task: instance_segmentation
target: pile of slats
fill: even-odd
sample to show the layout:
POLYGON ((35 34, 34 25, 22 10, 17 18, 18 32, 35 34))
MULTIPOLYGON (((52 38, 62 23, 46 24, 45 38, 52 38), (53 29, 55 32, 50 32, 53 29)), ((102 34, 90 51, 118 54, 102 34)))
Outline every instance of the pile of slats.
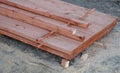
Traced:
POLYGON ((82 7, 77 6, 58 0, 0 0, 0 33, 2 34, 13 38, 41 49, 57 55, 63 58, 61 65, 65 67, 66 67, 69 65, 69 61, 72 59, 95 41, 99 39, 110 31, 116 24, 118 20, 118 18, 113 16, 96 11, 96 9, 89 9, 82 7))

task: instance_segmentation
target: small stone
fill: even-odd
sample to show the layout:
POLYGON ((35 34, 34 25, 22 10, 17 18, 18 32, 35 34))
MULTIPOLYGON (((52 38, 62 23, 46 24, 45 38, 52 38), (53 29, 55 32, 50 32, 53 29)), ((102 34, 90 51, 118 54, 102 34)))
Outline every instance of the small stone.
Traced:
POLYGON ((32 66, 38 66, 38 64, 34 62, 26 61, 25 60, 26 63, 32 66))
POLYGON ((82 60, 85 61, 88 59, 88 54, 83 54, 81 57, 82 60))
POLYGON ((94 44, 104 47, 104 44, 100 42, 94 42, 94 44))

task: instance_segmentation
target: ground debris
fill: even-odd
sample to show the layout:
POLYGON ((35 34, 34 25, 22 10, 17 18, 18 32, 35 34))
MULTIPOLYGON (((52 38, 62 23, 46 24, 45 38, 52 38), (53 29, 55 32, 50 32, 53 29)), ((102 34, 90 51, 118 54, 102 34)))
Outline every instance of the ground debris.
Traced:
POLYGON ((88 53, 84 54, 81 56, 81 60, 86 61, 88 58, 88 54, 86 54, 88 53))

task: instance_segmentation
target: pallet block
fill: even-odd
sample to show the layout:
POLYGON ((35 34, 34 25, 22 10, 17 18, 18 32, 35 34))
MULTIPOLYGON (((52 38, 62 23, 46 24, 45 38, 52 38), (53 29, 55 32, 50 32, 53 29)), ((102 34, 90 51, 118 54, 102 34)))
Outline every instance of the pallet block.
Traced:
POLYGON ((69 67, 70 61, 65 59, 62 59, 61 66, 65 68, 69 67))
POLYGON ((56 0, 35 0, 37 1, 31 0, 0 0, 0 33, 2 34, 18 40, 31 45, 38 48, 39 49, 44 50, 51 53, 59 56, 63 58, 61 62, 61 66, 65 67, 64 68, 68 67, 71 59, 72 59, 88 47, 97 40, 98 40, 110 32, 115 25, 116 25, 118 21, 118 17, 112 16, 111 15, 102 13, 98 11, 94 8, 93 9, 89 9, 70 4, 62 1, 56 0), (48 5, 43 5, 43 4, 47 4, 48 5))

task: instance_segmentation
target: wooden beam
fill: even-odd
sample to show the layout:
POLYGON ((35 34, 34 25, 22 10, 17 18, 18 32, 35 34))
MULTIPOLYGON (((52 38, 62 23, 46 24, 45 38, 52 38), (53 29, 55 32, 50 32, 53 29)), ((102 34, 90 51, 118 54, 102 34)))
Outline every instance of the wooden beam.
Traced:
POLYGON ((28 15, 24 13, 25 14, 18 12, 20 11, 13 9, 15 8, 11 9, 7 8, 7 6, 3 5, 5 6, 1 5, 0 6, 0 14, 13 18, 27 23, 37 26, 41 28, 43 28, 48 30, 53 31, 57 33, 61 34, 70 38, 80 41, 84 41, 85 37, 84 35, 78 36, 75 34, 73 36, 72 32, 73 34, 73 30, 70 30, 60 27, 54 25, 43 21, 39 19, 34 18, 32 15, 28 16, 28 15))
POLYGON ((56 32, 52 31, 47 34, 43 36, 38 39, 37 40, 37 41, 41 41, 47 38, 55 33, 56 32))
POLYGON ((5 0, 0 0, 0 2, 10 5, 14 7, 16 7, 30 12, 41 15, 54 19, 67 23, 70 23, 72 25, 84 28, 88 28, 88 27, 90 23, 80 20, 78 20, 74 18, 67 18, 60 15, 58 15, 46 12, 41 10, 37 10, 33 8, 26 7, 19 4, 15 3, 5 0))

